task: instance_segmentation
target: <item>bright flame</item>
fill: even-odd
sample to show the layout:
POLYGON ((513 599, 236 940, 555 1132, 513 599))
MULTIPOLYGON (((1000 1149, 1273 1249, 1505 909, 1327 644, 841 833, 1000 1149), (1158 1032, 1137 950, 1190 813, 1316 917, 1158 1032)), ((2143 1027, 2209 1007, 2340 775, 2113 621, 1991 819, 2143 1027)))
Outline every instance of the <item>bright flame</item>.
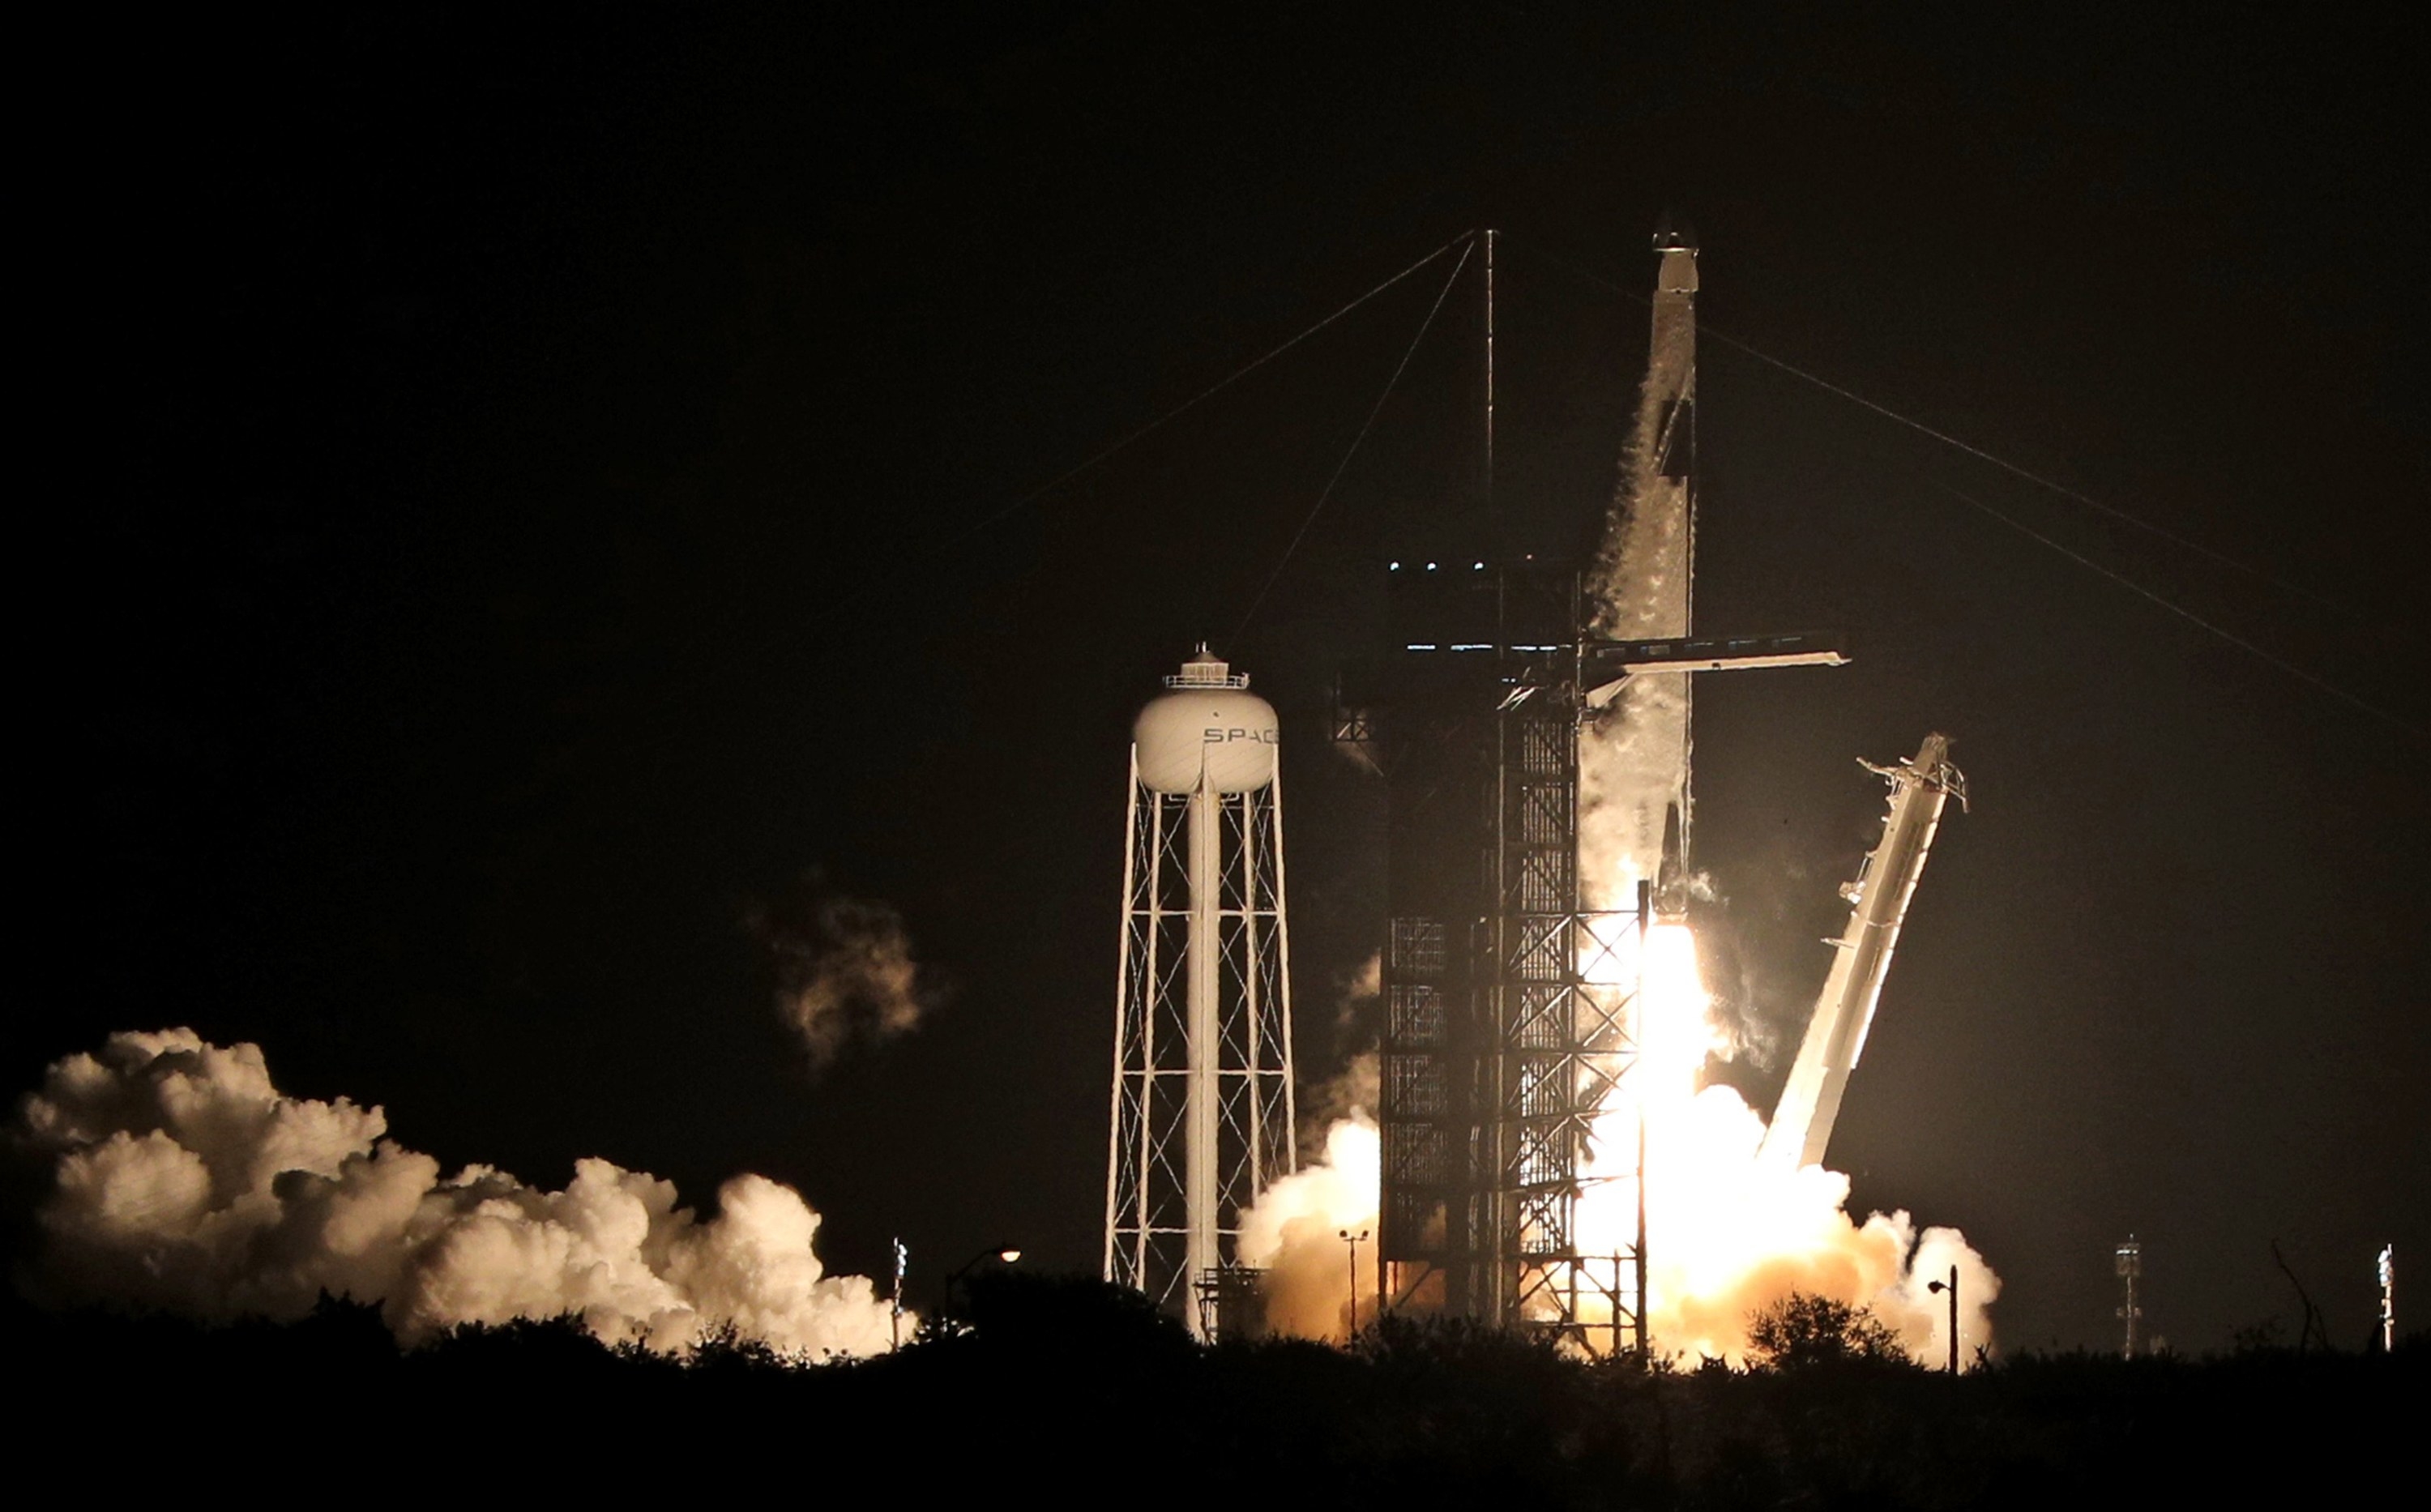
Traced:
MULTIPOLYGON (((1582 1175, 1574 1237, 1581 1255, 1616 1256, 1638 1242, 1639 1148, 1643 1137, 1649 1345, 1658 1356, 1745 1362, 1749 1315, 1795 1292, 1814 1293, 1871 1311, 1920 1362, 1937 1363, 1948 1354, 1947 1305, 1926 1285, 1959 1267, 1961 1357, 1991 1340, 1988 1310, 2000 1280, 1954 1229, 1918 1229, 1904 1211, 1850 1218, 1847 1177, 1819 1167, 1793 1168, 1757 1160, 1765 1121, 1729 1085, 1700 1085, 1708 1058, 1724 1048, 1699 967, 1696 937, 1684 922, 1660 922, 1640 932, 1635 916, 1602 915, 1609 936, 1588 940, 1581 973, 1637 1051, 1600 1098, 1582 1175)), ((1241 1259, 1269 1268, 1267 1322, 1279 1332, 1336 1340, 1347 1336, 1353 1267, 1341 1233, 1374 1227, 1381 1174, 1377 1125, 1361 1107, 1330 1127, 1323 1157, 1269 1185, 1242 1222, 1241 1259)), ((1612 1261, 1587 1264, 1577 1305, 1591 1348, 1608 1348, 1611 1311, 1600 1289, 1615 1284, 1612 1261)), ((1356 1269, 1365 1316, 1372 1316, 1372 1251, 1356 1269)), ((1564 1277, 1542 1278, 1547 1295, 1568 1290, 1564 1277)), ((1623 1292, 1635 1291, 1635 1276, 1619 1277, 1623 1292)))
POLYGON ((1722 1048, 1698 966, 1694 935, 1684 923, 1650 927, 1635 961, 1626 939, 1598 949, 1589 975, 1608 985, 1623 985, 1635 965, 1639 983, 1631 1025, 1638 1055, 1604 1099, 1593 1121, 1578 1218, 1579 1248, 1588 1255, 1626 1251, 1637 1237, 1637 1150, 1643 1137, 1650 1346, 1662 1356, 1744 1361, 1748 1315, 1793 1291, 1816 1292, 1874 1311, 1919 1360, 1939 1359, 1946 1351, 1946 1310, 1925 1285, 1953 1263, 1961 1268, 1961 1352, 1990 1338, 1987 1306, 1998 1293, 1998 1279, 1954 1230, 1932 1229, 1920 1237, 1906 1213, 1874 1214, 1855 1224, 1844 1211, 1849 1180, 1818 1166, 1790 1169, 1756 1159, 1765 1124, 1732 1087, 1698 1085, 1707 1056, 1722 1048))
MULTIPOLYGON (((1991 1341, 1988 1309, 2000 1280, 1954 1229, 1918 1229, 1903 1211, 1853 1221, 1845 1211, 1849 1179, 1817 1166, 1792 1169, 1756 1159, 1765 1121, 1728 1085, 1699 1086, 1707 1058, 1724 1044, 1711 1021, 1693 933, 1684 923, 1655 924, 1641 937, 1633 917, 1611 938, 1593 941, 1583 973, 1613 1001, 1630 1000, 1625 1028, 1639 1051, 1594 1116, 1576 1218, 1579 1252, 1611 1256, 1634 1248, 1637 1235, 1639 1139, 1644 1138, 1650 1348, 1663 1357, 1745 1362, 1749 1314, 1799 1291, 1869 1309, 1920 1362, 1936 1363, 1947 1355, 1947 1306, 1926 1285, 1959 1267, 1962 1356, 1991 1341)), ((1330 1125, 1323 1156, 1269 1185, 1244 1219, 1239 1250, 1244 1263, 1269 1268, 1267 1322, 1280 1333, 1339 1340, 1347 1336, 1354 1269, 1341 1233, 1374 1228, 1381 1168, 1377 1126, 1362 1107, 1330 1125)), ((1608 1262, 1589 1266, 1579 1306, 1591 1347, 1606 1348, 1610 1309, 1590 1294, 1613 1279, 1608 1262)), ((1356 1273, 1364 1317, 1372 1316, 1372 1252, 1362 1251, 1356 1273)))
POLYGON ((1721 1047, 1707 1016, 1712 999, 1702 982, 1693 932, 1683 923, 1662 923, 1651 926, 1646 933, 1638 998, 1637 1057, 1626 1079, 1635 1097, 1650 1108, 1670 1108, 1694 1098, 1696 1081, 1709 1054, 1721 1047))

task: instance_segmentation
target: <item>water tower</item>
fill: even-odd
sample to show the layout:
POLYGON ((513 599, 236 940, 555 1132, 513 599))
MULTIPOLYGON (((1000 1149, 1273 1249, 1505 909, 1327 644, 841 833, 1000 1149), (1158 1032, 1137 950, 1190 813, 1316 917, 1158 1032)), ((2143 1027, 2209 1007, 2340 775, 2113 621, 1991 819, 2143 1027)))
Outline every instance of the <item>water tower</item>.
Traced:
POLYGON ((1134 721, 1118 974, 1104 1275, 1180 1312, 1199 1337, 1216 1333, 1217 1307, 1193 1303, 1239 1291, 1233 1269, 1240 1217, 1266 1183, 1294 1168, 1295 1130, 1276 712, 1202 645, 1134 721))

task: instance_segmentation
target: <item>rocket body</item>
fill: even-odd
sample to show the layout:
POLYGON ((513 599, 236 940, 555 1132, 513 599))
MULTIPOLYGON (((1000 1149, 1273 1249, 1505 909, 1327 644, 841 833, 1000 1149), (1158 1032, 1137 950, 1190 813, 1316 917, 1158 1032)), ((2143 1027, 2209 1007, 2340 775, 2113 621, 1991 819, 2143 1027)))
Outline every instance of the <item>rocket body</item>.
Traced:
MULTIPOLYGON (((1692 632, 1694 401, 1696 382, 1696 249, 1687 236, 1665 230, 1655 236, 1659 263, 1647 374, 1616 497, 1611 527, 1594 573, 1595 632, 1611 640, 1686 638, 1692 632)), ((1582 748, 1582 797, 1592 821, 1583 825, 1582 884, 1589 909, 1634 908, 1637 884, 1685 877, 1693 815, 1690 788, 1691 675, 1685 671, 1628 677, 1603 708, 1582 748)), ((1678 885, 1662 889, 1672 899, 1685 896, 1678 885)))

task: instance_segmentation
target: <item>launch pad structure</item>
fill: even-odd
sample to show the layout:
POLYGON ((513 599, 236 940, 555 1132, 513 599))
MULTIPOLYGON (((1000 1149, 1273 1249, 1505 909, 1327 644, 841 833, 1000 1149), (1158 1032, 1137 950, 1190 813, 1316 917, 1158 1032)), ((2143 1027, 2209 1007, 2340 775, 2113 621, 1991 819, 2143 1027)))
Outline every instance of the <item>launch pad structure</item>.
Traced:
MULTIPOLYGON (((1615 1131, 1648 1030, 1650 940, 1685 920, 1689 897, 1691 685, 1702 672, 1845 664, 1838 642, 1821 634, 1697 637, 1693 631, 1697 265, 1692 239, 1659 228, 1650 354, 1615 513, 1600 552, 1586 564, 1498 547, 1408 555, 1388 566, 1388 638, 1379 656, 1344 668, 1336 689, 1333 744, 1384 779, 1388 926, 1380 959, 1379 1218, 1373 1252, 1379 1312, 1404 1310, 1548 1334, 1583 1354, 1648 1354, 1647 1128, 1615 1131), (1614 1184, 1587 1232, 1584 1199, 1596 1182, 1614 1184), (1592 811, 1596 848, 1582 848, 1582 822, 1592 811)), ((1262 1280, 1237 1254, 1243 1215, 1268 1183, 1294 1167, 1294 1111, 1274 712, 1202 646, 1135 725, 1118 982, 1104 1274, 1182 1315, 1201 1340, 1258 1331, 1262 1280)), ((1845 896, 1853 912, 1769 1144, 1775 1159, 1819 1163, 1945 800, 1966 790, 1936 734, 1909 762, 1873 769, 1894 789, 1883 840, 1845 896)), ((1492 542, 1493 232, 1485 232, 1485 540, 1492 542)))
POLYGON ((1585 911, 1578 881, 1579 723, 1584 708, 1579 575, 1566 566, 1471 562, 1397 563, 1390 595, 1395 649, 1374 667, 1347 674, 1334 734, 1384 774, 1388 789, 1388 937, 1380 966, 1384 1013, 1380 1064, 1382 1172, 1377 1288, 1383 1306, 1464 1317, 1493 1325, 1536 1322, 1598 1353, 1643 1346, 1644 1235, 1605 1255, 1582 1252, 1577 1212, 1589 1120, 1611 1091, 1631 1051, 1631 972, 1600 968, 1618 953, 1632 958, 1642 917, 1585 911))
POLYGON ((1654 239, 1659 262, 1647 375, 1623 479, 1627 506, 1617 539, 1592 571, 1520 554, 1405 559, 1389 566, 1389 638, 1381 660, 1344 673, 1333 736, 1386 779, 1389 933, 1380 963, 1384 1013, 1380 1050, 1382 1177, 1377 1288, 1383 1305, 1546 1331, 1587 1353, 1646 1352, 1647 1266, 1643 1128, 1634 1151, 1591 1151, 1590 1126, 1627 1076, 1643 1038, 1643 964, 1652 925, 1685 914, 1689 802, 1689 684, 1697 672, 1844 663, 1826 636, 1692 637, 1695 467, 1695 244, 1667 227, 1654 239), (1618 877, 1582 877, 1582 740, 1594 724, 1624 725, 1659 774, 1639 792, 1598 794, 1605 821, 1636 831, 1639 866, 1618 877), (1588 1165, 1635 1189, 1635 1229, 1589 1243, 1579 1219, 1588 1165))

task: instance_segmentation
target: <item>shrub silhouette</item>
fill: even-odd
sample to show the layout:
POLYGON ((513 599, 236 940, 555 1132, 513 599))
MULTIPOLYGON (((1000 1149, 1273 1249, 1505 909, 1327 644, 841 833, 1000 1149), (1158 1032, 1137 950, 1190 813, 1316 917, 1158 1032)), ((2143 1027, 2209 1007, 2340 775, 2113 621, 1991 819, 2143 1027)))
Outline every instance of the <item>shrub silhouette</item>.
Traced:
POLYGON ((1815 1293, 1794 1292, 1749 1316, 1750 1356, 1762 1368, 1787 1369, 1856 1361, 1910 1363, 1895 1334, 1869 1311, 1815 1293))
POLYGON ((98 1474, 191 1478, 223 1471, 383 1490, 400 1470, 528 1495, 697 1496, 702 1475, 792 1466, 813 1487, 862 1472, 917 1504, 1090 1506, 1142 1486, 1178 1505, 1387 1506, 1943 1508, 2249 1502, 2272 1475, 2302 1470, 2304 1505, 2419 1480, 2388 1446, 2407 1442, 2431 1376, 2431 1347, 2410 1336, 2391 1354, 2277 1351, 2123 1361, 2111 1352, 2003 1356, 1954 1379, 1901 1364, 1889 1332, 1861 1310, 1810 1297, 1786 1299, 1754 1321, 1763 1370, 1668 1369, 1578 1360, 1540 1334, 1390 1315, 1346 1350, 1289 1339, 1201 1347, 1144 1299, 1086 1278, 1003 1274, 973 1287, 956 1321, 891 1354, 803 1367, 733 1336, 712 1337, 687 1361, 599 1347, 573 1319, 464 1329, 399 1352, 373 1309, 331 1302, 299 1323, 200 1327, 167 1318, 39 1312, 0 1294, 13 1378, 30 1388, 17 1420, 27 1453, 98 1474))

